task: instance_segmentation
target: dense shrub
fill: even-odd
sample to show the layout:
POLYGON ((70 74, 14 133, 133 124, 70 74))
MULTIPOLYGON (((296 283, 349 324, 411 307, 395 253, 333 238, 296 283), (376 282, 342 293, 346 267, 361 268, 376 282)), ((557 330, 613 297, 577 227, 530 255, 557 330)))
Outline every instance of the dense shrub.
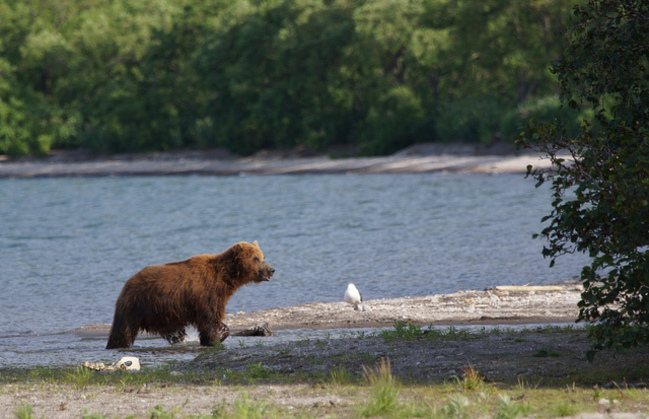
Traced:
MULTIPOLYGON (((549 242, 542 252, 553 260, 565 253, 580 252, 588 254, 593 262, 582 269, 581 277, 584 287, 580 306, 579 320, 594 322, 589 334, 594 340, 593 349, 612 348, 621 349, 649 343, 649 111, 644 104, 649 103, 649 79, 646 74, 649 61, 649 44, 646 40, 649 3, 638 0, 590 0, 587 5, 576 8, 567 55, 552 70, 558 75, 564 104, 577 110, 590 108, 595 112, 591 123, 584 122, 578 135, 572 137, 561 123, 530 125, 522 139, 524 144, 540 149, 548 155, 554 166, 552 172, 532 171, 539 185, 551 182, 554 199, 551 212, 545 219, 550 223, 541 233, 549 242), (565 153, 569 153, 570 159, 565 159, 565 153)), ((588 354, 592 360, 594 352, 588 354)))
POLYGON ((360 2, 344 0, 272 0, 263 2, 212 0, 197 3, 186 0, 54 0, 45 2, 0 0, 0 58, 0 78, 5 84, 0 95, 4 128, 0 152, 14 155, 46 153, 50 147, 83 147, 109 152, 171 149, 181 147, 223 147, 240 154, 250 154, 262 148, 288 148, 303 146, 322 150, 334 144, 355 144, 366 154, 387 154, 417 141, 489 141, 503 133, 502 116, 535 99, 552 94, 553 77, 546 69, 561 55, 562 39, 557 33, 563 26, 571 0, 552 2, 520 2, 512 0, 487 0, 477 9, 472 3, 455 0, 371 0, 360 2))

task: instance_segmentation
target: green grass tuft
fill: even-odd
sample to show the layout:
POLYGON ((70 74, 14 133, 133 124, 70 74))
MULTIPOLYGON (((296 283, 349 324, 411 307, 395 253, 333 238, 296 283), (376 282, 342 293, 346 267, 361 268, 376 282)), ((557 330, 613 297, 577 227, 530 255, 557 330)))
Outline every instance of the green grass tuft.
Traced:
POLYGON ((368 402, 361 411, 361 415, 367 417, 383 415, 396 411, 399 407, 400 385, 391 372, 390 360, 382 357, 380 363, 374 368, 363 367, 364 373, 364 378, 371 387, 368 402))
POLYGON ((494 416, 494 419, 514 419, 526 416, 528 413, 528 409, 527 405, 519 403, 513 401, 509 395, 500 393, 498 396, 498 399, 496 403, 497 410, 494 416))
POLYGON ((462 390, 467 391, 477 391, 482 390, 485 386, 484 377, 469 363, 464 369, 462 378, 456 377, 457 384, 462 390))
POLYGON ((21 404, 21 405, 17 407, 14 411, 14 415, 16 419, 31 419, 34 417, 33 414, 33 409, 31 405, 29 405, 21 404))
POLYGON ((344 385, 351 384, 354 380, 353 374, 347 371, 344 366, 340 365, 335 367, 330 370, 329 375, 329 383, 333 385, 344 385))
POLYGON ((266 418, 271 417, 268 404, 264 402, 257 402, 249 400, 247 393, 242 393, 242 398, 234 403, 234 413, 230 417, 236 419, 257 419, 266 418))
POLYGON ((470 403, 468 398, 460 394, 454 396, 450 397, 448 403, 442 407, 441 412, 441 417, 454 418, 469 418, 469 411, 470 403))

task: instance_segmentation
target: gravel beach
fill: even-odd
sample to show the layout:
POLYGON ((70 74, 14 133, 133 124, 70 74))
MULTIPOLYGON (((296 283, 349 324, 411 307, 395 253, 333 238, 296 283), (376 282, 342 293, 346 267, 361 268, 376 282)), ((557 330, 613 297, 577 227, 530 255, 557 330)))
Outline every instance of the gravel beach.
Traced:
POLYGON ((274 329, 308 328, 313 329, 384 327, 393 326, 397 321, 416 325, 505 324, 573 322, 577 316, 581 289, 579 284, 570 283, 549 288, 546 292, 543 288, 523 287, 515 291, 509 291, 506 286, 481 291, 477 290, 459 291, 455 293, 420 297, 369 300, 364 302, 365 311, 357 310, 345 302, 331 303, 314 303, 250 312, 240 312, 227 315, 227 322, 231 329, 236 330, 267 323, 274 329))
POLYGON ((66 177, 95 176, 212 175, 275 175, 279 174, 394 173, 525 173, 527 165, 538 167, 548 167, 549 161, 532 152, 514 150, 511 146, 500 146, 419 144, 389 156, 377 157, 331 158, 329 154, 316 154, 301 150, 262 152, 246 158, 233 156, 222 150, 184 151, 161 153, 101 155, 83 151, 55 151, 45 158, 24 158, 13 160, 0 156, 0 178, 66 177))

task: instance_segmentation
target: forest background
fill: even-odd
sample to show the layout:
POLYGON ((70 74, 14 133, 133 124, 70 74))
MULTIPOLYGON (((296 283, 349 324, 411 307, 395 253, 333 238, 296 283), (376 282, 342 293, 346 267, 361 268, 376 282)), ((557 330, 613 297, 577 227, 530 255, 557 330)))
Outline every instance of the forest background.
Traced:
POLYGON ((82 148, 107 153, 219 147, 244 156, 262 149, 290 149, 301 145, 317 151, 345 145, 364 155, 387 154, 417 142, 513 142, 529 119, 550 122, 558 117, 571 131, 579 132, 578 111, 561 107, 556 77, 548 69, 561 57, 566 45, 565 32, 575 0, 173 0, 0 0, 0 155, 45 155, 51 148, 70 149, 82 148))

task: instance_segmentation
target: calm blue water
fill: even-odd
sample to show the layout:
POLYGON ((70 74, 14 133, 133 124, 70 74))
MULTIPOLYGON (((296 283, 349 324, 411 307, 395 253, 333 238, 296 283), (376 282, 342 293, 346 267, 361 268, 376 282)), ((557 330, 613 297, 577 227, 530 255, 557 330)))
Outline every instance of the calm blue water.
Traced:
POLYGON ((144 266, 181 260, 199 253, 219 253, 238 241, 258 241, 268 261, 277 270, 272 282, 244 287, 229 301, 228 312, 247 311, 312 302, 340 301, 348 283, 354 282, 367 299, 428 295, 507 284, 548 283, 577 276, 584 258, 566 257, 551 269, 540 254, 543 243, 530 237, 541 229, 539 221, 550 209, 550 196, 519 175, 425 174, 420 175, 329 175, 210 177, 133 177, 0 180, 0 364, 9 363, 9 354, 33 363, 34 352, 46 363, 76 359, 74 351, 84 346, 102 350, 106 338, 71 341, 69 330, 93 323, 111 323, 115 301, 125 281, 144 266))

